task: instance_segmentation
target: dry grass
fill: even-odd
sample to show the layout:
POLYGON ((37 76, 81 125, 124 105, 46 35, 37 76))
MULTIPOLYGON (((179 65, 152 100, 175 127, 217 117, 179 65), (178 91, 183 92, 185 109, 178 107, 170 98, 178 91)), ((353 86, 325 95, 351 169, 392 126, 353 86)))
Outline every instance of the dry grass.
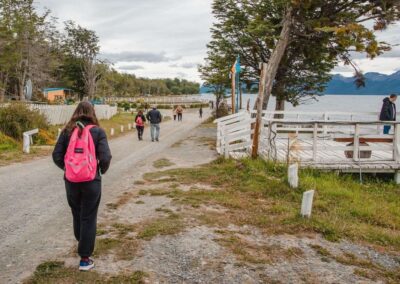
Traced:
POLYGON ((199 219, 206 224, 224 226, 228 224, 245 225, 252 225, 260 228, 269 233, 288 233, 313 232, 322 234, 326 239, 333 241, 345 238, 378 246, 388 249, 400 250, 400 187, 388 182, 382 182, 378 180, 370 180, 361 185, 351 176, 338 176, 334 174, 309 171, 301 171, 300 175, 301 187, 295 190, 289 188, 286 181, 286 168, 276 164, 269 164, 261 160, 245 160, 239 161, 219 159, 212 163, 195 169, 177 169, 156 173, 147 173, 144 177, 148 182, 159 180, 178 181, 182 184, 187 185, 199 183, 209 185, 217 189, 212 191, 199 189, 186 191, 175 190, 168 193, 176 202, 198 208, 202 206, 222 206, 228 210, 224 215, 210 212, 199 214, 199 219), (299 214, 303 191, 315 188, 316 192, 312 219, 302 219, 299 214))
POLYGON ((271 264, 284 259, 286 261, 291 259, 300 257, 303 255, 303 251, 298 248, 293 248, 285 249, 281 247, 277 246, 258 245, 250 242, 245 239, 239 235, 231 233, 224 233, 224 237, 216 239, 216 241, 223 246, 231 250, 239 261, 247 263, 260 264, 271 264))
POLYGON ((169 167, 174 165, 176 165, 167 159, 160 159, 158 160, 153 163, 153 167, 157 168, 158 169, 169 167))
POLYGON ((180 215, 173 213, 168 212, 170 216, 149 220, 144 222, 139 226, 137 238, 145 240, 150 240, 155 237, 161 235, 174 235, 179 233, 183 231, 186 225, 183 219, 180 215))
POLYGON ((129 274, 122 274, 115 276, 104 274, 100 274, 94 271, 83 273, 74 268, 66 267, 63 262, 57 261, 49 261, 39 265, 33 275, 23 283, 30 284, 50 284, 55 283, 59 284, 82 283, 94 283, 117 284, 123 283, 140 284, 146 283, 147 273, 139 271, 129 274))

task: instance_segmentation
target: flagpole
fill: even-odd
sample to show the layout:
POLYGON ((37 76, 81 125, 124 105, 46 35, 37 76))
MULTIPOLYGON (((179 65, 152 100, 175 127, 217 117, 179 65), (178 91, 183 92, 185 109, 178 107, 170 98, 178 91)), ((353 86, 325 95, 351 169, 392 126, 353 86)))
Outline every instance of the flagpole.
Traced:
POLYGON ((231 74, 232 80, 232 114, 235 114, 235 86, 236 74, 232 72, 231 74))

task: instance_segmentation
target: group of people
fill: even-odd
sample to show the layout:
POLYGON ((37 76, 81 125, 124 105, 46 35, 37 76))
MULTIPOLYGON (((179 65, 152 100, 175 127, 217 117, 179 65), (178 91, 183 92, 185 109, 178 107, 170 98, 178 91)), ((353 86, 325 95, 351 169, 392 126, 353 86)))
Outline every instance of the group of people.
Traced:
POLYGON ((151 110, 146 114, 146 117, 143 112, 144 111, 139 110, 138 114, 135 117, 135 122, 139 141, 143 140, 143 136, 145 124, 146 121, 149 121, 150 125, 151 141, 154 142, 156 141, 159 142, 160 128, 160 124, 162 121, 162 115, 160 111, 158 110, 156 106, 153 106, 151 110))
MULTIPOLYGON (((99 125, 93 105, 89 102, 81 102, 77 107, 72 116, 59 137, 52 155, 54 163, 64 172, 64 176, 67 200, 72 212, 74 234, 78 244, 78 254, 80 255, 79 270, 86 271, 94 268, 94 261, 90 258, 94 250, 96 234, 97 214, 101 196, 101 183, 102 177, 109 168, 112 157, 105 132, 99 125)), ((159 141, 160 127, 162 116, 158 108, 154 106, 146 115, 141 111, 136 115, 135 120, 139 140, 143 140, 145 122, 149 121, 152 142, 159 141)), ((384 99, 380 115, 380 120, 385 122, 396 121, 396 103, 397 95, 393 94, 384 99)), ((178 106, 174 111, 174 119, 182 120, 183 108, 178 106)), ((384 133, 389 134, 391 126, 385 124, 384 133)), ((198 114, 202 117, 203 111, 201 107, 198 114)))

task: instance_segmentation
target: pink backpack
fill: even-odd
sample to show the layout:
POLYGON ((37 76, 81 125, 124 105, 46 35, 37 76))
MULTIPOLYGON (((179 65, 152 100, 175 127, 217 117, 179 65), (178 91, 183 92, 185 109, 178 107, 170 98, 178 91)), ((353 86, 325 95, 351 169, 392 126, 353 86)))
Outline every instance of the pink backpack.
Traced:
POLYGON ((65 166, 65 176, 68 181, 75 183, 85 182, 94 180, 96 176, 97 168, 97 164, 96 153, 94 144, 92 136, 90 133, 90 129, 94 127, 94 125, 90 125, 83 128, 80 138, 79 135, 79 127, 75 128, 71 136, 68 148, 64 158, 65 166))
POLYGON ((136 119, 136 124, 139 126, 144 126, 143 120, 141 116, 137 116, 139 117, 136 119))

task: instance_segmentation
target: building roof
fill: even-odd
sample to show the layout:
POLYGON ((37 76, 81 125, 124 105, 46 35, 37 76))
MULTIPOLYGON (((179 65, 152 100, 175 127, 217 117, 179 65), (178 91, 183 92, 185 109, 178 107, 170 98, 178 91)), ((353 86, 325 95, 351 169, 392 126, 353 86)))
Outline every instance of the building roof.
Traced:
POLYGON ((53 91, 67 90, 69 91, 72 89, 64 88, 46 88, 44 89, 43 90, 44 94, 45 93, 53 91))

